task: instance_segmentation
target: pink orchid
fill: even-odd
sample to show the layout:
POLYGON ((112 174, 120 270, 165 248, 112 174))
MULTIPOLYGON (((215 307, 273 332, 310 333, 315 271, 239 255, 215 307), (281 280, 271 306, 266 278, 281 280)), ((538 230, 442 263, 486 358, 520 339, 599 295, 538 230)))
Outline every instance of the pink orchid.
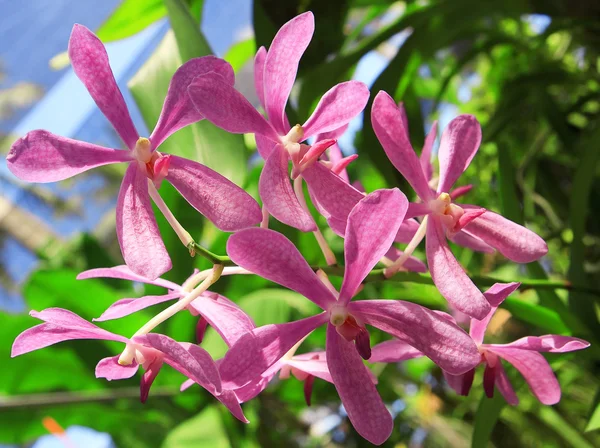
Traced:
POLYGON ((163 364, 166 363, 203 387, 220 401, 241 421, 247 422, 236 397, 233 391, 223 388, 217 366, 208 353, 204 349, 192 344, 179 343, 164 335, 158 334, 149 334, 131 339, 104 330, 85 320, 76 314, 60 308, 49 308, 40 312, 31 311, 30 315, 45 322, 23 331, 15 340, 12 347, 11 358, 64 341, 82 339, 92 339, 121 342, 135 347, 136 355, 135 361, 129 365, 119 365, 118 356, 101 359, 96 367, 96 377, 117 380, 131 378, 141 365, 144 370, 140 385, 141 401, 145 402, 152 384, 163 364))
MULTIPOLYGON (((253 321, 238 305, 221 295, 207 290, 199 297, 191 302, 187 308, 193 316, 200 316, 197 327, 197 332, 198 343, 202 340, 207 325, 211 325, 229 346, 235 343, 241 336, 255 328, 253 321)), ((154 305, 183 298, 190 293, 189 282, 196 278, 198 272, 194 273, 188 280, 181 285, 159 278, 153 281, 137 275, 126 266, 122 265, 111 268, 99 268, 81 272, 76 279, 105 278, 115 278, 140 282, 166 288, 169 292, 165 295, 153 296, 146 296, 134 299, 130 298, 121 299, 113 304, 99 317, 92 320, 97 321, 105 321, 120 318, 154 305)), ((240 268, 226 268, 221 275, 229 275, 237 272, 240 268)))
MULTIPOLYGON (((446 239, 464 235, 462 244, 469 245, 466 239, 474 241, 478 239, 495 248, 510 259, 519 262, 530 262, 536 260, 547 253, 547 245, 540 237, 531 231, 490 211, 471 205, 458 205, 453 203, 452 195, 448 193, 459 176, 465 171, 478 149, 481 141, 481 129, 476 119, 469 115, 462 115, 453 120, 443 132, 439 149, 440 173, 437 192, 433 192, 427 182, 428 156, 420 163, 408 139, 404 115, 389 95, 381 90, 375 98, 372 111, 373 128, 389 159, 408 181, 421 199, 421 203, 411 204, 406 217, 425 216, 410 245, 412 250, 427 235, 426 248, 428 264, 435 284, 445 298, 457 309, 475 318, 482 318, 489 313, 491 307, 481 292, 469 278, 449 249, 446 239)), ((430 153, 434 138, 429 137, 424 150, 426 154, 430 153)))
POLYGON ((291 242, 279 233, 263 228, 245 229, 231 236, 227 246, 229 256, 238 265, 269 280, 296 291, 315 303, 324 311, 320 314, 294 322, 260 327, 240 338, 226 354, 219 368, 224 385, 232 389, 243 387, 265 372, 311 331, 322 325, 327 325, 326 359, 333 382, 356 430, 371 443, 381 444, 389 437, 393 426, 392 418, 382 401, 361 358, 368 359, 371 353, 367 323, 411 344, 445 369, 456 374, 467 372, 479 361, 479 355, 473 342, 464 331, 446 318, 414 303, 388 300, 373 300, 350 302, 364 279, 390 247, 396 233, 402 222, 408 205, 405 197, 398 189, 377 191, 363 198, 348 217, 345 242, 345 274, 339 294, 331 285, 321 281, 291 242))
MULTIPOLYGON (((263 46, 258 51, 255 60, 255 86, 260 102, 268 115, 268 121, 236 90, 219 75, 209 74, 197 77, 188 89, 190 96, 198 111, 214 124, 232 133, 255 133, 258 151, 266 162, 259 180, 259 192, 267 211, 280 221, 303 231, 316 231, 316 225, 307 208, 302 205, 289 180, 288 163, 292 160, 292 179, 299 179, 301 175, 309 182, 307 175, 312 170, 320 168, 313 176, 339 178, 329 169, 317 161, 324 151, 335 143, 333 138, 317 141, 311 146, 303 143, 309 138, 341 129, 364 109, 369 97, 369 91, 365 84, 357 81, 350 81, 338 84, 331 89, 322 97, 313 114, 304 124, 291 127, 285 114, 285 107, 295 80, 300 58, 309 44, 314 32, 314 18, 312 12, 306 12, 285 23, 275 37, 268 51, 263 46)), ((317 196, 329 193, 316 185, 312 188, 317 196)), ((346 185, 340 178, 342 188, 346 185)))
POLYGON ((162 204, 156 189, 164 178, 170 182, 190 204, 222 230, 232 231, 258 224, 262 217, 257 202, 243 190, 219 174, 203 165, 177 156, 160 153, 156 150, 167 137, 179 129, 203 118, 191 104, 186 89, 194 77, 207 73, 217 73, 229 86, 234 84, 234 75, 230 64, 215 57, 208 56, 191 60, 178 69, 172 78, 159 120, 149 139, 140 137, 134 126, 121 93, 113 76, 104 46, 91 31, 80 25, 74 25, 69 44, 69 54, 74 72, 84 84, 96 103, 126 144, 128 150, 111 149, 58 136, 44 130, 32 131, 14 143, 7 157, 8 168, 20 179, 33 182, 53 182, 65 179, 98 166, 123 162, 129 163, 118 197, 116 216, 117 234, 125 262, 133 271, 150 279, 155 279, 171 268, 171 261, 161 238, 151 205, 150 197, 162 204))
MULTIPOLYGON (((497 283, 484 293, 492 308, 490 312, 481 320, 471 319, 470 334, 479 348, 480 356, 480 364, 485 365, 483 384, 486 395, 491 398, 494 392, 494 384, 510 405, 517 405, 519 401, 502 366, 501 359, 511 364, 523 375, 531 390, 541 403, 548 405, 553 405, 559 402, 561 394, 560 386, 549 364, 539 352, 562 353, 584 349, 591 345, 586 341, 577 338, 557 335, 528 336, 508 344, 484 344, 483 339, 488 325, 499 305, 513 292, 519 287, 520 283, 513 283, 503 284, 497 283)), ((452 388, 461 395, 468 395, 474 378, 475 368, 463 374, 457 376, 444 371, 445 377, 452 388)))

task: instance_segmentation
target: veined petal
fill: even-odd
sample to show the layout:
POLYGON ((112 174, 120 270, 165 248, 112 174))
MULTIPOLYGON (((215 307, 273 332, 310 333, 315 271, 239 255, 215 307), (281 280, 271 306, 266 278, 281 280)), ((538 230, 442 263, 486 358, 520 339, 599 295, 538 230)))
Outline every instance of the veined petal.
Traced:
POLYGON ((409 141, 402 117, 402 113, 393 100, 386 92, 380 91, 374 100, 371 115, 373 130, 391 162, 406 179, 421 198, 426 201, 432 198, 432 194, 416 154, 409 141))
POLYGON ((203 316, 208 322, 220 335, 230 348, 241 336, 255 328, 255 324, 247 314, 233 302, 221 295, 210 292, 206 292, 200 297, 192 302, 190 306, 203 316))
POLYGON ((119 355, 105 358, 98 362, 95 369, 95 374, 96 378, 106 378, 108 381, 126 379, 133 377, 137 371, 139 366, 135 360, 129 365, 121 365, 118 363, 119 355))
POLYGON ((501 346, 501 347, 528 350, 539 352, 562 353, 580 350, 584 349, 590 346, 590 343, 581 339, 573 337, 557 335, 545 335, 541 336, 527 336, 507 344, 485 344, 493 349, 493 348, 501 346))
POLYGON ((153 280, 172 268, 171 261, 162 240, 153 212, 148 191, 147 178, 136 163, 132 163, 127 170, 118 195, 116 213, 116 225, 117 235, 123 256, 126 263, 134 273, 153 280))
POLYGON ((495 249, 489 245, 479 238, 471 235, 464 231, 459 231, 449 239, 456 244, 477 251, 487 253, 494 253, 495 249))
POLYGON ((195 78, 188 88, 190 98, 199 113, 217 126, 231 133, 251 133, 260 134, 276 142, 279 141, 279 136, 268 121, 252 106, 249 101, 220 75, 213 73, 208 73, 195 78))
POLYGON ((486 346, 488 350, 502 358, 513 365, 523 376, 527 382, 532 392, 542 404, 551 405, 558 403, 560 401, 561 393, 560 386, 550 366, 544 357, 539 353, 531 351, 506 347, 494 346, 493 348, 486 346))
POLYGON ((55 182, 69 178, 93 168, 113 163, 133 161, 133 157, 130 151, 111 149, 55 135, 45 130, 34 130, 17 140, 11 147, 6 159, 8 168, 17 178, 30 182, 55 182))
POLYGON ((292 188, 288 172, 288 155, 281 146, 277 146, 272 152, 265 164, 261 173, 259 181, 259 194, 268 212, 277 219, 285 224, 305 232, 316 230, 316 225, 312 217, 308 212, 303 209, 296 196, 292 188))
POLYGON ((229 180, 206 166, 190 160, 171 155, 169 172, 166 178, 182 195, 193 207, 212 222, 221 230, 228 231, 233 231, 256 225, 261 221, 262 215, 259 205, 249 194, 229 180))
POLYGON ((473 115, 461 115, 450 122, 442 134, 438 154, 438 158, 440 166, 438 190, 438 193, 449 192, 456 181, 467 168, 479 148, 482 136, 480 124, 473 115))
POLYGON ((118 87, 109 64, 108 56, 103 44, 90 30, 80 24, 75 24, 72 31, 68 47, 68 52, 72 67, 75 73, 85 86, 99 108, 115 128, 129 149, 133 149, 139 136, 132 121, 124 99, 118 87))
POLYGON ((508 404, 515 406, 519 404, 519 400, 512 386, 503 366, 501 362, 498 362, 495 368, 496 370, 496 377, 495 384, 498 389, 505 399, 508 404))
POLYGON ((394 339, 385 341, 374 346, 371 350, 371 356, 368 361, 372 363, 376 362, 391 363, 399 362, 424 356, 423 354, 415 348, 405 342, 398 339, 394 339))
MULTIPOLYGON (((408 271, 424 273, 428 271, 427 266, 420 260, 413 256, 411 256, 403 263, 402 268, 408 271)), ((403 256, 404 252, 392 246, 385 255, 385 257, 393 261, 395 261, 402 256, 403 256)))
POLYGON ((431 211, 428 205, 421 203, 416 203, 410 202, 408 208, 405 218, 407 220, 420 216, 428 215, 431 211))
POLYGON ((361 283, 371 270, 387 252, 393 243, 395 236, 403 221, 408 205, 408 201, 402 192, 396 188, 388 190, 378 190, 364 197, 353 209, 348 218, 344 244, 345 266, 345 272, 339 299, 340 303, 348 303, 354 295, 361 283))
POLYGON ((271 139, 264 136, 260 134, 254 134, 255 138, 258 152, 263 159, 267 160, 272 153, 278 145, 278 144, 271 139))
POLYGON ((388 439, 393 429, 393 421, 375 386, 367 369, 352 342, 347 341, 339 335, 333 325, 327 325, 327 344, 326 348, 327 362, 334 384, 353 426, 359 434, 373 444, 380 445, 388 439))
POLYGON ((323 359, 297 359, 297 357, 293 357, 292 359, 283 361, 283 363, 289 366, 311 375, 332 383, 333 380, 329 371, 326 359, 323 356, 323 359))
POLYGON ((442 225, 436 217, 431 216, 427 225, 426 246, 428 264, 434 283, 444 297, 456 308, 472 317, 483 318, 490 312, 491 307, 481 292, 472 282, 449 249, 442 225))
POLYGON ((396 300, 366 300, 354 302, 349 305, 351 312, 356 312, 363 321, 409 344, 430 358, 443 369, 453 374, 461 374, 475 367, 480 362, 480 356, 477 347, 470 337, 452 321, 426 308, 413 303, 396 300))
POLYGON ((449 386, 458 394, 464 396, 468 396, 474 379, 475 369, 473 368, 465 373, 458 375, 454 375, 444 371, 443 372, 444 377, 449 386))
POLYGON ((111 333, 105 330, 101 329, 72 312, 58 308, 49 308, 39 312, 31 311, 30 315, 46 322, 28 329, 18 335, 13 344, 11 353, 11 357, 13 357, 52 345, 63 341, 79 339, 96 339, 123 342, 128 344, 128 339, 122 336, 111 333))
POLYGON ((470 335, 477 344, 481 344, 483 342, 486 329, 498 307, 502 302, 520 286, 520 283, 507 283, 509 284, 496 283, 485 292, 484 295, 491 307, 491 309, 487 315, 481 320, 473 319, 472 317, 470 324, 470 335))
POLYGON ((79 280, 94 278, 113 278, 127 280, 149 284, 165 288, 174 291, 180 291, 182 290, 181 286, 170 281, 159 278, 154 280, 150 280, 133 272, 127 265, 121 265, 110 268, 96 268, 81 272, 76 278, 79 280))
POLYGON ((265 108, 270 121, 278 132, 282 135, 287 134, 288 130, 285 125, 285 107, 295 80, 300 59, 311 40, 314 32, 314 17, 311 11, 297 16, 282 26, 274 38, 268 50, 265 61, 263 79, 265 108))
POLYGON ((235 393, 241 404, 255 398, 260 393, 267 388, 269 383, 279 371, 283 364, 283 360, 279 360, 259 376, 244 386, 235 389, 235 393))
POLYGON ((240 402, 235 392, 231 390, 224 390, 219 394, 214 395, 231 413, 234 416, 239 420, 244 423, 249 423, 248 419, 244 415, 240 405, 240 402))
POLYGON ((254 83, 255 91, 258 97, 260 103, 263 108, 265 108, 264 90, 264 70, 265 62, 267 55, 267 51, 265 47, 261 46, 258 50, 255 56, 254 61, 254 83))
POLYGON ((272 230, 260 228, 253 228, 240 231, 232 235, 227 242, 227 252, 233 262, 242 267, 260 276, 300 293, 325 310, 336 299, 323 283, 322 283, 292 242, 283 235, 272 230))
POLYGON ((147 296, 135 299, 127 298, 119 300, 111 305, 100 317, 93 319, 95 321, 104 321, 116 319, 126 316, 151 306, 172 300, 179 299, 182 295, 181 291, 159 296, 147 296))
POLYGON ((305 140, 315 135, 336 130, 346 125, 363 110, 367 103, 369 98, 369 89, 364 83, 357 81, 349 81, 338 84, 332 88, 322 97, 313 113, 303 126, 305 140))
MULTIPOLYGON (((486 243, 493 247, 509 259, 518 263, 528 263, 536 260, 545 255, 548 251, 547 245, 543 239, 533 232, 524 227, 513 222, 491 211, 487 211, 469 224, 464 228, 467 232, 481 239, 486 243)), ((466 206, 460 205, 466 208, 471 208, 476 206, 466 206)))
POLYGON ((150 137, 153 148, 157 148, 166 138, 178 130, 203 118, 202 114, 197 111, 188 94, 187 88, 195 77, 212 72, 220 75, 225 82, 233 86, 235 81, 235 76, 231 65, 225 61, 214 56, 205 56, 192 59, 181 66, 172 77, 159 119, 155 128, 150 137))
POLYGON ((394 240, 395 242, 407 244, 411 241, 419 227, 419 222, 413 219, 406 219, 400 227, 394 240))
POLYGON ((433 174, 433 166, 431 161, 432 153, 432 149, 436 139, 437 135, 437 121, 434 121, 432 125, 431 129, 425 140, 424 144, 419 160, 424 174, 427 181, 431 181, 433 174))
POLYGON ((321 314, 290 323, 266 325, 255 329, 241 337, 226 354, 219 366, 219 371, 225 388, 238 388, 245 385, 258 377, 288 352, 296 343, 313 330, 327 321, 326 313, 321 314))

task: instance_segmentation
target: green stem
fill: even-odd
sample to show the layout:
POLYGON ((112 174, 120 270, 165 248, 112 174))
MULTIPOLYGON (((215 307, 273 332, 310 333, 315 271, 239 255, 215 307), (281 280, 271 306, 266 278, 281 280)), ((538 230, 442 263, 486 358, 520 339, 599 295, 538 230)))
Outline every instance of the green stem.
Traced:
POLYGON ((213 264, 219 264, 225 266, 235 266, 235 265, 228 256, 222 255, 218 255, 210 251, 194 241, 188 245, 188 250, 189 248, 191 254, 197 254, 207 259, 213 264))

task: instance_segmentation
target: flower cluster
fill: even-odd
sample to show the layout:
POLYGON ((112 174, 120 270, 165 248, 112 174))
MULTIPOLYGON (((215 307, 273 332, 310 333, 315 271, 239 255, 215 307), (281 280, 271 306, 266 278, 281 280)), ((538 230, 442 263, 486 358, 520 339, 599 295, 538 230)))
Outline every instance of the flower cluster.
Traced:
POLYGON ((165 362, 188 378, 181 390, 197 383, 225 405, 236 418, 247 422, 240 405, 259 394, 279 371, 281 379, 292 374, 304 383, 306 400, 309 405, 314 377, 333 383, 355 429, 371 443, 382 444, 393 430, 393 419, 376 388, 377 380, 364 362, 395 362, 420 356, 430 357, 442 370, 450 386, 460 394, 468 395, 477 365, 485 364, 483 386, 489 397, 496 386, 510 404, 518 402, 500 360, 510 363, 522 374, 537 398, 546 405, 560 400, 560 386, 541 352, 566 352, 585 348, 590 344, 577 338, 554 335, 527 337, 506 345, 483 344, 484 331, 498 305, 519 287, 518 283, 496 284, 483 294, 471 280, 450 251, 447 240, 477 251, 498 252, 514 262, 525 263, 539 259, 548 252, 545 242, 531 231, 481 207, 455 202, 472 187, 452 187, 478 152, 482 130, 473 115, 457 116, 443 132, 439 148, 439 175, 434 178, 431 160, 436 125, 426 141, 419 160, 410 143, 405 113, 386 92, 376 93, 372 109, 372 126, 391 163, 400 171, 418 195, 419 201, 411 204, 397 187, 365 193, 351 184, 345 169, 357 156, 343 157, 335 141, 364 108, 371 94, 363 82, 349 81, 334 86, 323 96, 307 122, 291 126, 285 112, 301 58, 314 33, 314 17, 309 11, 284 24, 268 49, 260 48, 255 57, 255 88, 266 118, 234 87, 234 72, 226 61, 210 56, 189 60, 174 73, 157 126, 148 138, 138 136, 110 68, 106 51, 96 35, 81 25, 74 26, 68 49, 73 69, 124 142, 127 150, 105 148, 37 130, 14 142, 7 159, 9 169, 20 179, 35 182, 57 182, 98 166, 114 163, 128 163, 117 201, 116 232, 126 265, 83 272, 77 278, 111 277, 152 284, 167 289, 165 295, 117 300, 96 321, 117 319, 158 303, 173 302, 129 338, 109 332, 60 307, 30 314, 44 322, 18 335, 11 353, 15 356, 72 339, 101 339, 124 343, 123 353, 98 361, 96 377, 111 380, 130 378, 142 367, 141 398, 145 402, 153 382, 165 362), (177 130, 205 118, 230 133, 254 133, 259 154, 265 161, 258 186, 263 210, 249 194, 216 172, 196 162, 157 151, 163 141, 177 130), (172 267, 151 208, 152 199, 187 248, 193 251, 197 244, 168 209, 158 191, 163 179, 171 183, 192 206, 223 231, 233 232, 226 246, 231 265, 215 264, 212 269, 194 273, 181 285, 158 278, 172 267), (231 300, 208 290, 222 275, 258 275, 301 294, 320 308, 319 314, 292 322, 256 327, 251 318, 231 300), (385 265, 385 278, 401 270, 430 271, 434 283, 451 307, 472 318, 468 335, 449 314, 401 300, 352 300, 377 263, 385 265), (344 238, 343 282, 338 292, 323 270, 313 270, 287 237, 268 228, 269 216, 301 231, 314 233, 328 264, 337 263, 309 210, 304 193, 305 182, 313 204, 335 233, 344 238), (178 342, 151 330, 183 309, 198 317, 196 343, 178 342), (215 360, 200 346, 208 324, 216 330, 230 348, 223 359, 215 360), (326 326, 325 351, 295 354, 301 344, 314 329, 326 326), (375 328, 394 338, 371 348, 370 333, 375 328), (425 237, 427 266, 411 255, 425 237), (394 247, 394 242, 408 244, 403 252, 394 247))

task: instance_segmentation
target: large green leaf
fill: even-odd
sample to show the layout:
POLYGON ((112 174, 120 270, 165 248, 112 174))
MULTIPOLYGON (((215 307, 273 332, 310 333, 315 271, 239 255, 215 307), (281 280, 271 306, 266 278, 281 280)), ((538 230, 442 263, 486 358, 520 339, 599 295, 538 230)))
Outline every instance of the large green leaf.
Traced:
POLYGON ((214 406, 209 406, 193 418, 187 420, 180 424, 171 431, 165 439, 161 446, 163 448, 203 448, 207 447, 216 448, 229 448, 230 446, 228 437, 226 432, 218 409, 214 406))
POLYGON ((484 395, 481 399, 475 415, 474 428, 471 446, 474 448, 481 448, 486 447, 502 410, 505 406, 506 402, 500 393, 495 393, 493 398, 489 399, 484 395))
POLYGON ((105 22, 101 26, 97 32, 98 37, 104 42, 114 41, 128 37, 141 31, 158 20, 166 16, 167 11, 163 0, 123 0, 119 6, 105 22))

